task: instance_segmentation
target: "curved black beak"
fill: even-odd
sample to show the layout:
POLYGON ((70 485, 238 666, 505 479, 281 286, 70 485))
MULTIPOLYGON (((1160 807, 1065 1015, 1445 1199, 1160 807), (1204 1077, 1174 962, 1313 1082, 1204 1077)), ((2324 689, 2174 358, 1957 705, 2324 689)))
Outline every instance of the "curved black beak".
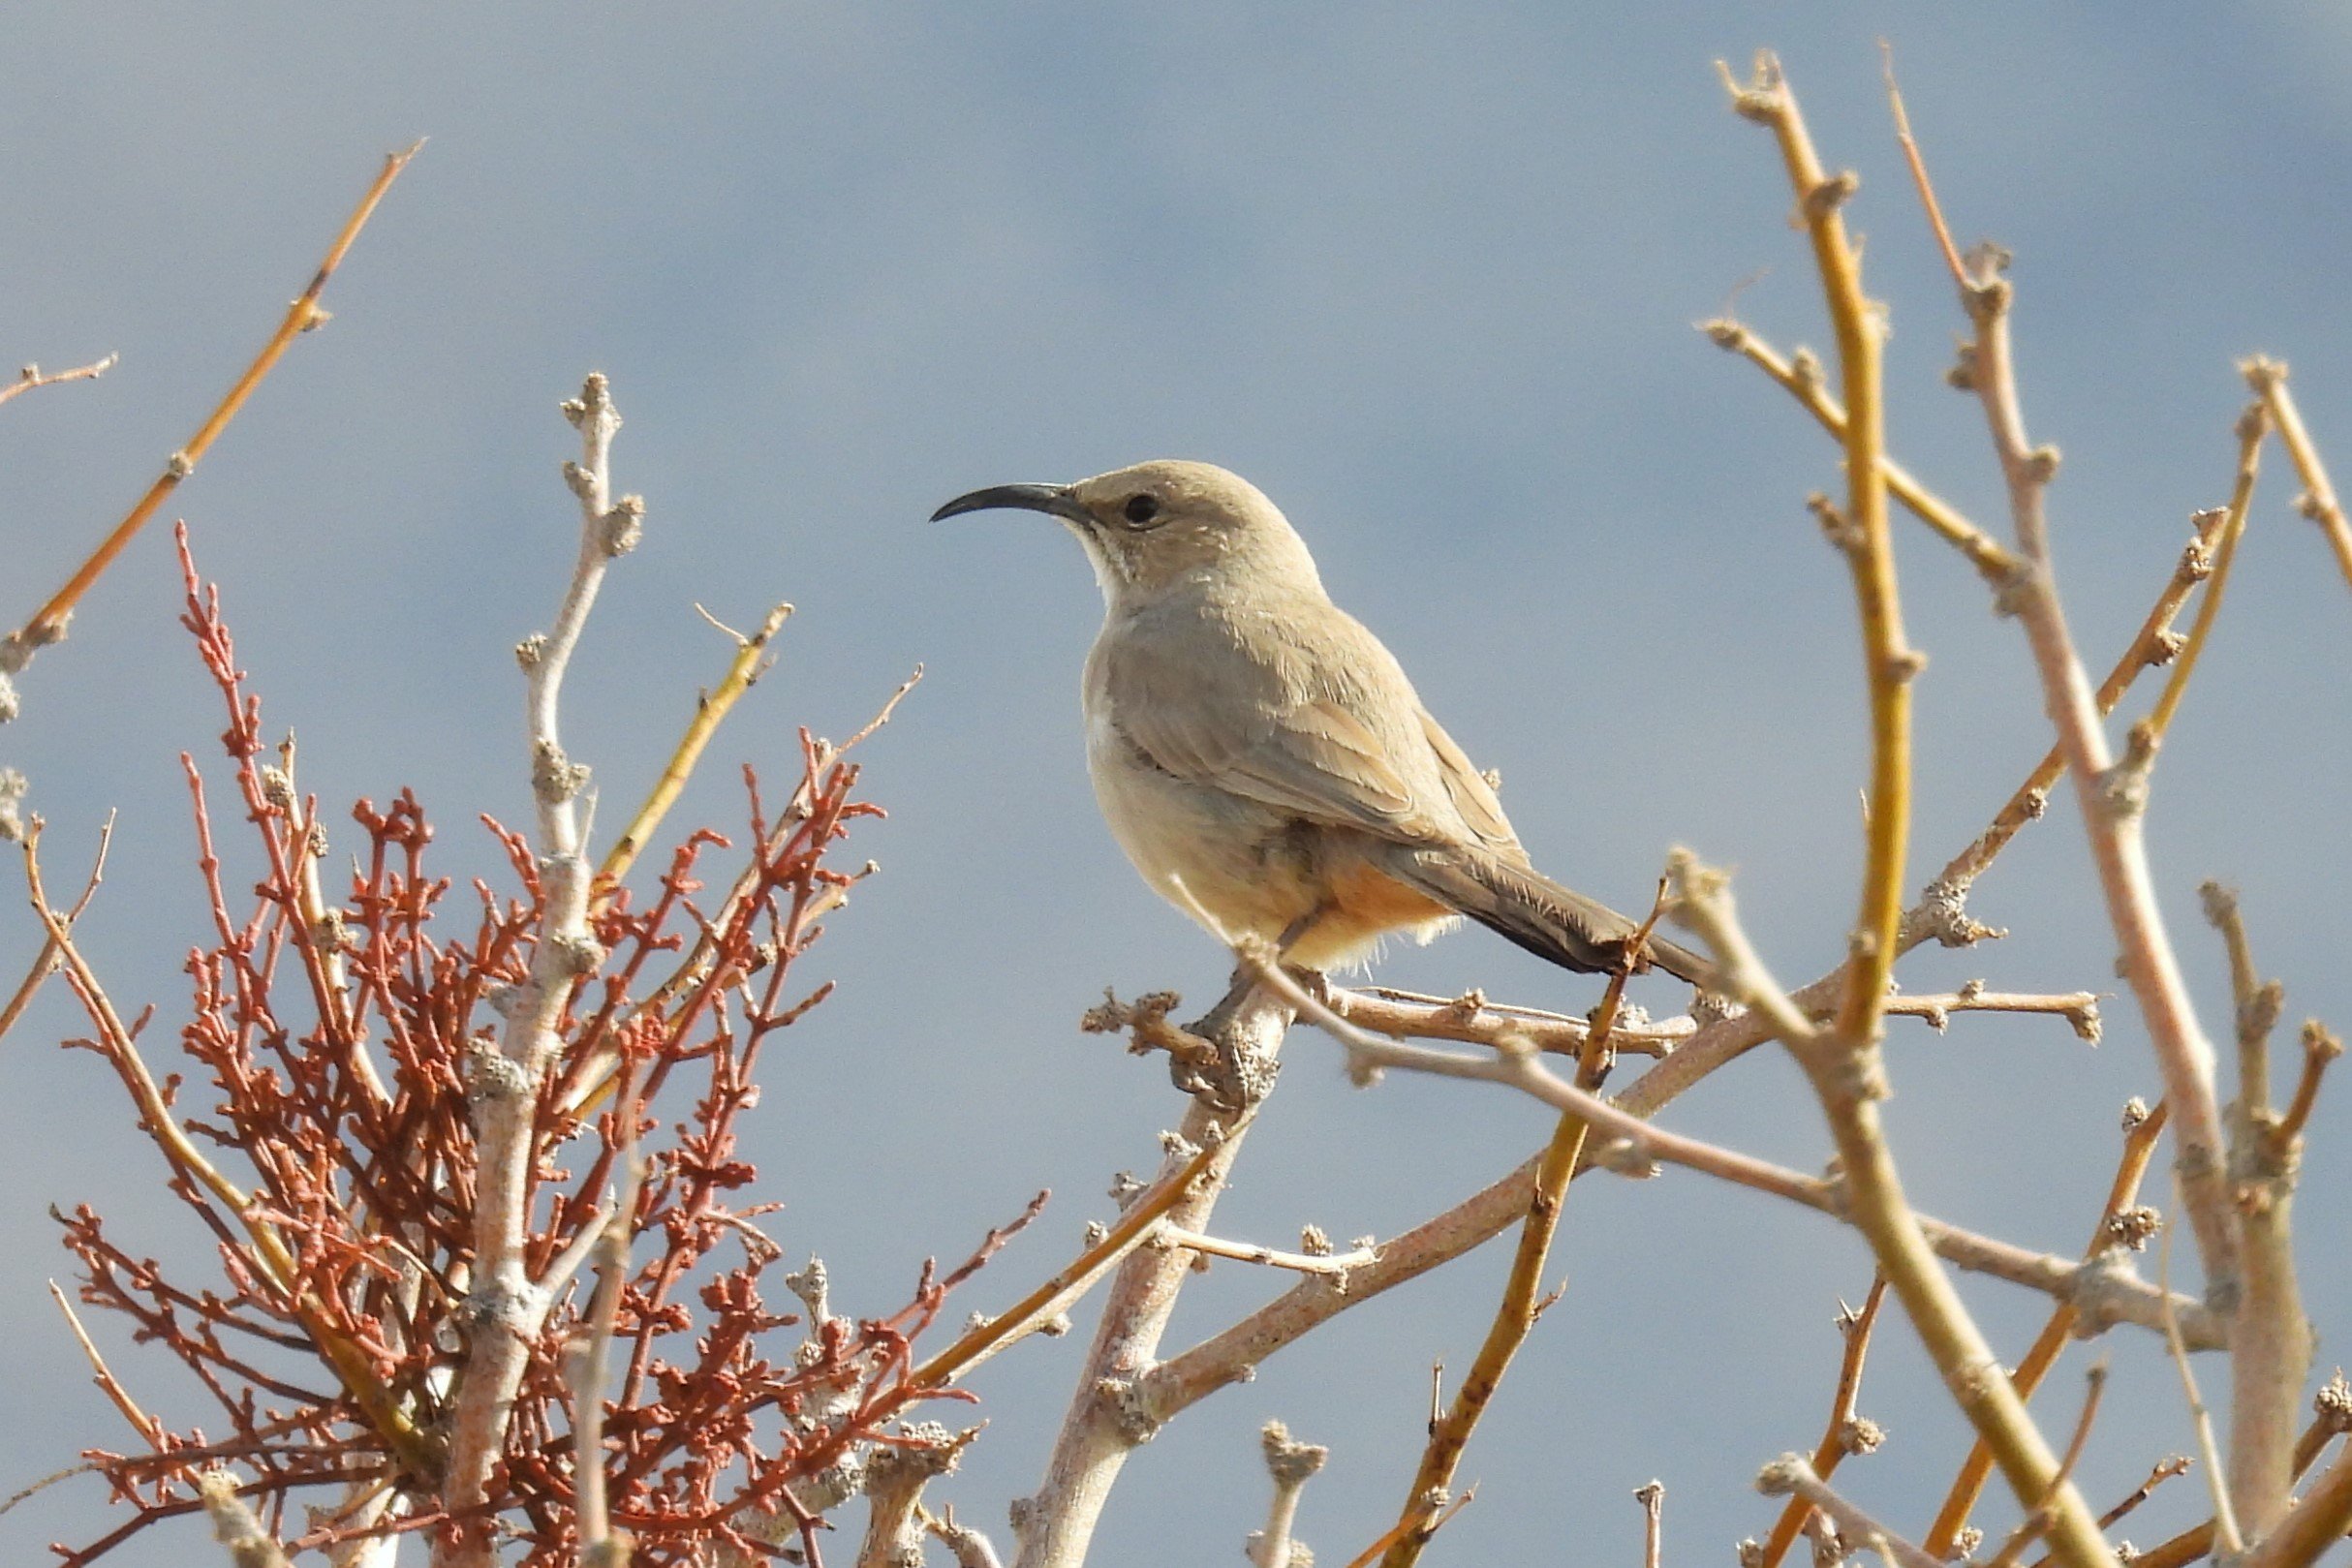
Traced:
POLYGON ((1024 509, 1041 512, 1082 524, 1091 521, 1089 514, 1073 500, 1068 486, 1037 483, 1014 483, 975 490, 950 501, 934 512, 930 520, 935 522, 962 514, 988 509, 1024 509))

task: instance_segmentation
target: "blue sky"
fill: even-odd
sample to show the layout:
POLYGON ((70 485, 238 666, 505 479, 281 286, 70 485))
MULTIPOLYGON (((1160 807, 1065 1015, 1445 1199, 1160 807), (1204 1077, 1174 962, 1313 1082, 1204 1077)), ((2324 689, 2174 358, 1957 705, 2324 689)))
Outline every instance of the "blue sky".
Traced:
MULTIPOLYGON (((1779 47, 1830 162, 1857 168, 1871 289, 1892 306, 1890 440, 1916 473, 1990 525, 2000 492, 1976 411, 1940 384, 1957 318, 1887 131, 1875 40, 1889 37, 1954 227, 2013 249, 2027 414, 2067 460, 2052 502, 2061 575, 2085 648, 2102 662, 2139 621, 2200 507, 2225 497, 2243 354, 2285 355, 2322 448, 2352 468, 2352 316, 2344 308, 2352 30, 2336 8, 1692 4, 1637 7, 1144 5, 77 8, 14 14, 0 32, 0 353, 57 366, 119 350, 105 382, 40 392, 0 410, 0 619, 20 620, 130 501, 254 350, 387 148, 432 137, 328 292, 333 323, 300 344, 174 502, 225 594, 246 662, 328 801, 416 786, 442 824, 446 866, 494 867, 472 815, 525 813, 512 643, 550 614, 574 528, 554 403, 602 367, 624 412, 618 482, 648 497, 647 541, 615 574, 573 683, 567 736, 611 803, 638 798, 725 650, 690 606, 743 624, 779 597, 800 607, 691 804, 730 816, 735 763, 788 767, 794 724, 846 734, 920 661, 928 676, 864 760, 891 818, 858 841, 882 866, 809 961, 842 989, 777 1055, 758 1147, 789 1247, 823 1253, 850 1310, 894 1307, 925 1252, 958 1253, 1044 1184, 1058 1202, 964 1305, 994 1306, 1058 1264, 1177 1111, 1160 1070, 1074 1029, 1102 987, 1215 994, 1223 955, 1138 884, 1097 821, 1083 773, 1074 690, 1097 603, 1077 549, 1038 518, 921 519, 964 489, 1187 455, 1246 473, 1300 526, 1337 598, 1383 636, 1504 797, 1537 864, 1599 897, 1638 905, 1673 843, 1733 865, 1759 944, 1791 981, 1833 962, 1854 899, 1863 714, 1848 592, 1801 502, 1837 479, 1833 450, 1786 400, 1690 330, 1729 296, 1775 342, 1822 341, 1817 296, 1767 138, 1726 113, 1711 61, 1779 47)), ((1746 1484, 1758 1462, 1818 1435, 1838 1352, 1829 1316, 1869 1283, 1861 1244, 1816 1217, 1676 1177, 1576 1188, 1558 1254, 1567 1283, 1465 1462, 1481 1495, 1431 1552, 1432 1563, 1589 1561, 1638 1550, 1634 1485, 1662 1476, 1671 1553, 1712 1561, 1770 1520, 1746 1484)), ((2352 1020, 2342 963, 2352 604, 2274 458, 2221 630, 2159 767, 2151 825, 2163 896, 2212 1030, 2227 1022, 2222 971, 2192 889, 2232 879, 2291 1011, 2352 1020)), ((0 736, 62 847, 123 816, 88 942, 123 999, 172 1006, 200 922, 176 753, 210 747, 220 720, 180 631, 168 541, 142 539, 23 681, 27 715, 0 736)), ((1253 1430, 1270 1415, 1336 1450, 1300 1527, 1341 1562, 1393 1516, 1418 1447, 1429 1363, 1467 1364, 1505 1262, 1498 1250, 1358 1310, 1169 1429, 1130 1466, 1099 1538, 1102 1563, 1228 1561, 1263 1511, 1253 1430)), ((2031 1021, 1895 1030, 1893 1128, 1921 1206, 2043 1247, 2079 1247, 2112 1162, 2116 1108, 2155 1081, 2127 1000, 2096 1052, 2031 1021)), ((0 1430, 0 1492, 120 1433, 52 1321, 50 1202, 149 1211, 157 1178, 92 1059, 48 1048, 77 1027, 56 993, 0 1057, 0 1382, 22 1418, 0 1430)), ((1253 1239, 1394 1232, 1479 1186, 1543 1140, 1541 1108, 1454 1083, 1346 1087, 1328 1044, 1304 1034, 1220 1225, 1253 1239)), ((1913 529, 1898 544, 1922 677, 1916 882, 1976 831, 2048 742, 2021 642, 1964 566, 1913 529)), ((2110 946, 2075 832, 2059 810, 1985 879, 1977 907, 2010 941, 1905 964, 1907 987, 2109 988, 2110 946)), ((1887 1325, 1863 1400, 1894 1437, 1850 1472, 1857 1494, 1915 1529, 1960 1454, 1959 1427, 1902 1325, 1887 1325)), ((1037 1478, 1081 1346, 1036 1340, 977 1379, 990 1430, 943 1497, 990 1526, 1037 1478)), ((1796 1073, 1761 1052, 1669 1113, 1674 1125, 1810 1169, 1828 1146, 1796 1073)), ((2128 1337, 2086 1484, 2118 1496, 2188 1432, 2160 1363, 2128 1337)), ((1581 1010, 1594 992, 1474 930, 1384 963, 1383 979, 1581 1010)), ((0 1519, 0 1553, 96 1532, 102 1499, 81 1481, 0 1519)), ((1194 1286, 1174 1339, 1211 1330, 1269 1289, 1234 1266, 1194 1286)), ((2041 1309, 2004 1287, 1967 1287, 1998 1345, 2021 1349, 2041 1309)), ((2322 1262, 2306 1281, 2325 1358, 2352 1312, 2352 1280, 2322 1262)), ((2309 1156, 2312 1190, 2342 1190, 2343 1120, 2330 1115, 2309 1156)), ((2129 1532, 2148 1543, 2197 1506, 2180 1483, 2129 1532)), ((2341 1257, 2347 1222, 2306 1204, 2310 1256, 2341 1257)), ((30 919, 0 915, 0 973, 30 961, 30 919)), ((192 1533, 126 1551, 129 1562, 189 1561, 192 1533)))

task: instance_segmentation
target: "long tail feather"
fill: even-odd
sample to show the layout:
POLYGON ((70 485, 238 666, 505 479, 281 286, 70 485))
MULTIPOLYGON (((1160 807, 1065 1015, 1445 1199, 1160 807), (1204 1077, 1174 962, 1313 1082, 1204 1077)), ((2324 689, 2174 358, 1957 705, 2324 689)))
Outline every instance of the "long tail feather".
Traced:
MULTIPOLYGON (((1399 845, 1382 862, 1388 873, 1526 949, 1560 966, 1582 972, 1610 972, 1616 969, 1639 923, 1530 869, 1468 847, 1410 847, 1399 845)), ((1697 954, 1654 933, 1645 947, 1649 962, 1704 990, 1714 982, 1714 967, 1697 954)))

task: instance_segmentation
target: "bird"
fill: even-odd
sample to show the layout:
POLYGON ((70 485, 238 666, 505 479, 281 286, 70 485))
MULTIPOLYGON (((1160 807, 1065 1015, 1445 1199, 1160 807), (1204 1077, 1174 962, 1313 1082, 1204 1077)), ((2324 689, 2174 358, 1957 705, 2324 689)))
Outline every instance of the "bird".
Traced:
MULTIPOLYGON (((1273 501, 1240 476, 1209 463, 1157 459, 1066 484, 1013 483, 974 490, 940 507, 933 522, 984 510, 1022 509, 1058 518, 1082 543, 1102 590, 1106 615, 1085 661, 1081 690, 1089 774, 1111 833, 1147 884, 1226 941, 1244 934, 1275 944, 1286 965, 1322 973, 1363 962, 1392 934, 1426 941, 1464 916, 1569 971, 1613 972, 1628 964, 1636 921, 1536 872, 1505 815, 1495 787, 1427 710, 1399 661, 1375 634, 1330 600, 1307 545, 1273 501)), ((1698 954, 1654 935, 1638 958, 1705 989, 1713 969, 1698 954)))

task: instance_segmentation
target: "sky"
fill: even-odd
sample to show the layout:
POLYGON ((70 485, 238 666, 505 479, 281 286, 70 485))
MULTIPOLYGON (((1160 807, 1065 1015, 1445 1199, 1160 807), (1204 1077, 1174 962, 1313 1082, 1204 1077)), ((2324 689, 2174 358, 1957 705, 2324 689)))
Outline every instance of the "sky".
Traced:
MULTIPOLYGON (((1106 986, 1208 1000, 1226 956, 1137 881, 1100 825, 1087 784, 1074 696, 1099 611, 1074 542, 1039 517, 994 513, 932 526, 932 508, 985 484, 1066 479, 1161 455, 1223 463, 1253 478, 1299 527, 1337 600, 1373 627, 1504 799, 1536 863, 1622 907, 1680 843, 1734 869, 1757 942, 1793 984, 1826 969, 1853 918, 1866 759, 1857 638, 1845 575, 1803 507, 1838 480, 1835 450, 1782 395, 1691 324, 1737 308, 1782 347, 1828 335, 1770 138, 1727 112, 1713 62, 1779 48, 1831 166, 1858 172, 1868 284, 1890 317, 1892 449, 1988 526, 2001 523, 1999 476, 1970 402, 1941 384, 1959 320, 1896 152, 1880 86, 1878 40, 1892 43, 1915 126, 1961 240, 2012 251, 2027 417, 2066 456, 2051 501, 2058 571, 2094 663, 2120 647, 2171 569, 2194 510, 2227 495, 2237 363, 2267 351, 2293 364, 2315 438, 2352 468, 2352 28, 2338 7, 713 4, 692 7, 18 7, 0 22, 0 354, 54 368, 118 352, 103 381, 44 389, 0 409, 0 620, 23 620, 137 495, 264 338, 384 153, 430 138, 333 282, 330 325, 301 341, 176 497, 272 725, 298 730, 307 783, 330 802, 416 788, 441 824, 445 868, 498 871, 476 814, 528 812, 512 646, 545 624, 569 567, 575 519, 557 402, 602 369, 625 416, 615 482, 647 498, 645 542, 608 583, 567 693, 566 738, 603 800, 634 802, 728 650, 693 608, 741 625, 780 598, 798 609, 675 823, 738 812, 729 779, 793 766, 795 727, 852 732, 919 662, 925 675, 862 758, 887 820, 854 840, 880 873, 804 962, 840 990, 769 1058, 770 1095, 751 1136, 785 1245, 826 1258, 843 1309, 894 1308, 923 1257, 959 1256, 1042 1186, 1048 1214, 958 1302, 999 1306, 1074 1251, 1115 1171, 1147 1166, 1181 1111, 1160 1066, 1080 1033, 1106 986)), ((1754 1467, 1811 1446, 1828 1409, 1840 1342, 1830 1326, 1870 1282, 1866 1249, 1830 1221, 1669 1173, 1643 1184, 1595 1178, 1574 1189, 1553 1272, 1565 1291, 1472 1441, 1470 1507, 1430 1549, 1432 1565, 1630 1560, 1641 1512, 1629 1493, 1663 1480, 1669 1560, 1722 1560, 1763 1532, 1754 1467)), ((2194 888, 2217 876, 2241 888, 2260 961, 2306 1014, 2352 1022, 2343 872, 2352 606, 2275 452, 2211 653, 2156 770, 2151 817, 2159 890, 2210 1032, 2227 1028, 2219 951, 2194 888)), ((151 531, 21 680, 25 713, 0 733, 65 866, 118 813, 109 875, 84 934, 116 997, 174 1007, 202 930, 178 753, 217 759, 218 704, 175 622, 178 590, 166 530, 151 531)), ((1143 1565, 1230 1561, 1264 1516, 1255 1440, 1275 1416, 1333 1449, 1300 1533, 1341 1562, 1379 1533, 1401 1503, 1421 1442, 1430 1365, 1468 1366, 1505 1266, 1504 1245, 1350 1312, 1172 1425, 1129 1466, 1094 1561, 1143 1565)), ((2040 1247, 2080 1247, 2111 1170, 2124 1099, 2157 1092, 2146 1037, 2125 996, 2095 1052, 2044 1020, 1891 1026, 1888 1113, 1906 1184, 1926 1212, 2040 1247)), ((60 1329, 44 1279, 64 1271, 46 1209, 89 1201, 170 1245, 159 1173, 93 1057, 53 1049, 81 1027, 59 987, 0 1048, 0 1493, 126 1439, 60 1329)), ((1349 1088, 1330 1043, 1303 1031, 1218 1220, 1246 1240, 1395 1233, 1477 1189, 1541 1145, 1550 1114, 1481 1085, 1396 1077, 1349 1088)), ((1918 682, 1920 882, 1988 818, 2049 743, 2016 628, 1990 615, 1981 584, 1950 551, 1899 518, 1918 682)), ((2070 806, 2031 829, 1980 886, 1974 910, 2007 939, 1967 953, 1919 952, 1901 977, 1912 989, 2114 990, 2111 943, 2070 806)), ((942 1500, 1006 1541, 1004 1508, 1037 1483, 1085 1335, 1031 1342, 975 1378, 988 1428, 942 1500)), ((1877 1339, 1861 1406, 1891 1430, 1846 1473, 1853 1494, 1916 1532, 1965 1447, 1906 1325, 1877 1339)), ((1827 1135, 1799 1073, 1757 1052, 1666 1114, 1675 1129, 1816 1170, 1827 1135)), ((2080 1472, 2095 1502, 2191 1442, 2179 1395, 2146 1336, 2116 1336, 2117 1385, 2080 1472)), ((2306 1161, 2306 1296, 2324 1370, 2352 1322, 2342 1103, 2330 1096, 2306 1161)), ((1598 992, 1473 929, 1379 966, 1382 980, 1582 1011, 1598 992)), ((70 1481, 0 1518, 0 1557, 108 1526, 97 1484, 70 1481)), ((1222 1264, 1189 1290, 1171 1344, 1206 1334, 1281 1286, 1222 1264)), ((2028 1340, 2043 1305, 1979 1279, 1964 1290, 2006 1355, 2028 1340)), ((2146 1545, 2202 1515, 2194 1482, 2176 1483, 2122 1531, 2146 1545)), ((194 1411, 173 1372, 114 1336, 107 1342, 157 1409, 194 1411)), ((0 899, 0 975, 20 973, 38 946, 29 916, 0 899)), ((201 1560, 194 1529, 159 1532, 116 1559, 201 1560)), ((2036 1405, 2047 1427, 2070 1423, 2078 1352, 2036 1405)), ((1998 1531, 2015 1518, 1996 1498, 1979 1512, 1998 1531)))

